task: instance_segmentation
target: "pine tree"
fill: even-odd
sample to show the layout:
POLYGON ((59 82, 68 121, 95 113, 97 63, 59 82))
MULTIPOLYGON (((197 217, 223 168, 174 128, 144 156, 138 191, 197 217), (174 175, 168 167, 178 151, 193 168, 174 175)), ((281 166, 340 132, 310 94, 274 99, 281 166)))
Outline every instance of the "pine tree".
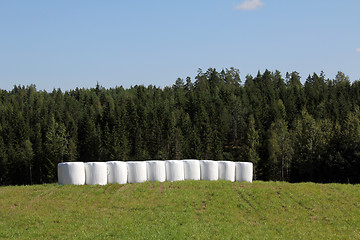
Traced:
POLYGON ((249 115, 249 121, 247 135, 247 144, 248 150, 247 157, 248 161, 253 163, 254 164, 255 174, 255 180, 257 175, 256 174, 260 169, 258 170, 257 167, 260 160, 260 158, 258 152, 260 145, 260 139, 258 131, 255 128, 255 120, 253 115, 249 115))
POLYGON ((51 181, 56 181, 57 164, 64 161, 65 157, 68 153, 68 136, 64 124, 60 123, 59 125, 52 116, 49 127, 46 133, 45 141, 44 146, 46 160, 45 167, 47 171, 46 177, 48 181, 53 182, 51 181))
MULTIPOLYGON (((7 155, 4 141, 3 140, 1 133, 0 135, 0 185, 3 185, 7 183, 6 180, 6 176, 8 175, 7 162, 7 155)), ((1 125, 0 124, 0 134, 2 129, 1 125)))

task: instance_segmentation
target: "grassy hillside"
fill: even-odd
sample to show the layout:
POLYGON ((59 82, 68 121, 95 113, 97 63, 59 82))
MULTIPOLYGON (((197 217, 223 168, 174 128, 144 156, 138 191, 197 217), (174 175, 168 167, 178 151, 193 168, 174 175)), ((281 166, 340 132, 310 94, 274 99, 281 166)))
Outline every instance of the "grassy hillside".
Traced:
POLYGON ((185 181, 181 182, 152 183, 98 186, 60 186, 56 184, 47 185, 0 187, 0 239, 139 239, 289 239, 360 239, 360 185, 322 184, 305 183, 295 184, 276 182, 233 183, 221 181, 185 181))

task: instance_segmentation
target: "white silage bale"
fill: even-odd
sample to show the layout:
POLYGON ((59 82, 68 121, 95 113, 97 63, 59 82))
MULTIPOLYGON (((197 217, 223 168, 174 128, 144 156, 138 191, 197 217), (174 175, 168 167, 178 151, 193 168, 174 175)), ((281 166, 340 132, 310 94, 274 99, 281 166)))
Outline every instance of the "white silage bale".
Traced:
POLYGON ((127 162, 128 178, 128 183, 141 183, 147 181, 147 165, 145 161, 137 161, 133 162, 127 162))
POLYGON ((218 162, 211 160, 200 160, 200 164, 201 180, 209 180, 213 181, 214 180, 218 180, 218 162))
POLYGON ((107 183, 107 164, 104 162, 87 162, 89 163, 85 163, 85 176, 86 184, 89 185, 106 185, 107 183))
POLYGON ((62 163, 58 163, 58 183, 61 185, 71 184, 72 185, 84 185, 85 183, 85 172, 84 163, 82 162, 66 162, 62 163))
POLYGON ((253 178, 253 163, 249 162, 236 162, 235 165, 236 181, 243 182, 243 181, 251 183, 253 178))
POLYGON ((106 162, 107 166, 107 174, 108 172, 107 178, 107 182, 110 183, 126 184, 127 182, 127 166, 126 162, 118 161, 108 161, 110 162, 106 162))
POLYGON ((155 161, 146 161, 147 167, 147 180, 150 181, 154 182, 155 181, 163 182, 167 179, 166 178, 165 161, 159 161, 153 160, 155 161))
POLYGON ((185 159, 187 160, 183 160, 184 170, 184 179, 187 180, 200 180, 200 162, 199 160, 189 159, 185 159))
POLYGON ((229 161, 219 161, 218 164, 218 177, 220 180, 224 180, 234 182, 235 180, 235 162, 229 161))
POLYGON ((169 181, 180 181, 184 180, 184 171, 183 162, 179 160, 167 160, 166 162, 165 160, 166 172, 166 180, 169 181))

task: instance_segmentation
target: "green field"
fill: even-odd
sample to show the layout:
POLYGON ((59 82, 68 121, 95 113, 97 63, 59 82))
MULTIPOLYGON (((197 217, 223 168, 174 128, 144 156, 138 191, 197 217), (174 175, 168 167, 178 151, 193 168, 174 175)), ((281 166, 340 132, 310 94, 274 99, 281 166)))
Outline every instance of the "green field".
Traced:
POLYGON ((303 183, 297 184, 278 182, 260 182, 246 183, 218 181, 183 181, 177 182, 151 183, 97 186, 60 186, 56 184, 45 185, 0 187, 0 239, 360 239, 360 185, 326 184, 303 183))

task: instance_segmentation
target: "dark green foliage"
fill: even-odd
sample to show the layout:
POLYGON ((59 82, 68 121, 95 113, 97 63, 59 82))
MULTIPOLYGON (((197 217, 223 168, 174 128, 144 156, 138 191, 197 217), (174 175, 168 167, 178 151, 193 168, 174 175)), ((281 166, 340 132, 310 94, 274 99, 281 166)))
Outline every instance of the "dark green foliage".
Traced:
POLYGON ((239 70, 231 68, 218 72, 214 69, 209 69, 205 72, 199 70, 194 82, 188 76, 185 80, 178 78, 172 87, 159 88, 154 86, 135 86, 125 90, 121 87, 106 90, 98 84, 93 89, 80 89, 64 92, 58 89, 51 92, 37 91, 34 85, 26 86, 15 86, 12 91, 0 90, 0 185, 55 182, 57 178, 56 167, 59 162, 68 161, 89 161, 171 159, 205 159, 243 161, 252 161, 255 167, 255 178, 263 180, 305 181, 326 182, 344 182, 359 183, 360 161, 360 81, 350 82, 346 75, 339 72, 333 80, 325 78, 324 73, 310 75, 302 85, 298 72, 286 73, 284 79, 279 71, 259 73, 254 77, 248 75, 242 85, 239 75, 239 70))

